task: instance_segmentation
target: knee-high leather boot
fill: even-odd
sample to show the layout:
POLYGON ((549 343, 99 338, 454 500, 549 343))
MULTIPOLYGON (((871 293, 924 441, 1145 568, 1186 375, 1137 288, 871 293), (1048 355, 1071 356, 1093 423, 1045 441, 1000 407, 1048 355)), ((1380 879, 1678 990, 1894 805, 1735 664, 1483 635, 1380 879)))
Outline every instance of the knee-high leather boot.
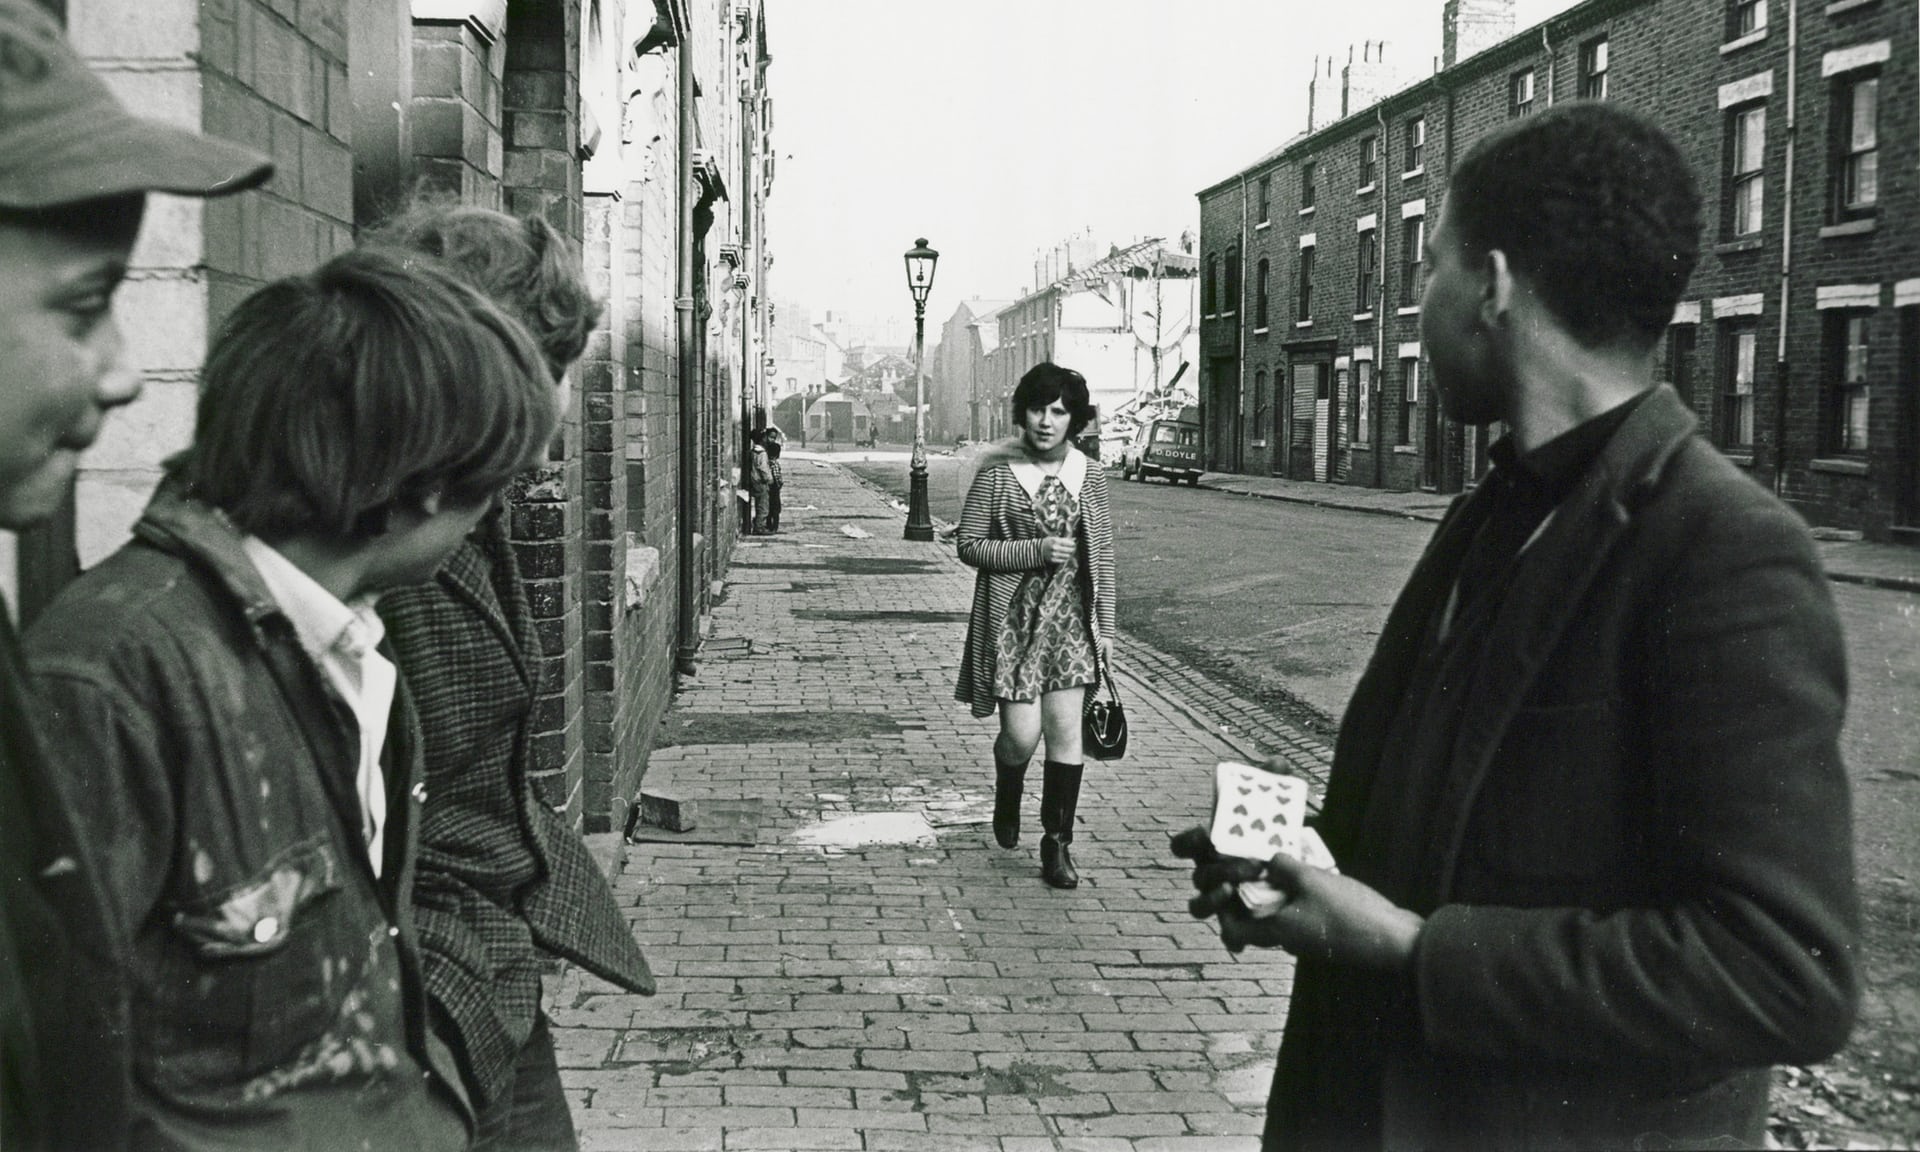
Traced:
POLYGON ((992 826, 995 840, 1002 848, 1011 849, 1019 846, 1020 810, 1028 761, 1010 765, 1001 761, 997 746, 995 752, 996 775, 992 826))
POLYGON ((1072 839, 1084 764, 1069 764, 1050 760, 1044 761, 1043 792, 1041 806, 1041 821, 1044 833, 1040 851, 1043 881, 1054 888, 1069 889, 1077 887, 1079 880, 1069 849, 1072 839))

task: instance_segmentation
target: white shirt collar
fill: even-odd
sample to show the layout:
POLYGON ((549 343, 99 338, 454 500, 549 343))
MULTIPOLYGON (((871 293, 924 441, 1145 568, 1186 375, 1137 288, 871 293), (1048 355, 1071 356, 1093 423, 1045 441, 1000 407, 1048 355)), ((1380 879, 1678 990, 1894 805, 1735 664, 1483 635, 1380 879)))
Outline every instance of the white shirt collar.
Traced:
POLYGON ((280 552, 251 534, 242 539, 242 548, 253 563, 271 595, 289 619, 304 649, 317 660, 338 649, 344 654, 356 658, 376 648, 384 637, 385 627, 375 608, 376 596, 358 596, 352 604, 344 603, 280 552))
MULTIPOLYGON (((1088 457, 1077 449, 1069 448, 1058 473, 1058 479, 1073 497, 1078 498, 1087 472, 1088 457)), ((1036 499, 1042 482, 1046 475, 1038 465, 1023 459, 1010 462, 1011 470, 1031 499, 1036 499)))

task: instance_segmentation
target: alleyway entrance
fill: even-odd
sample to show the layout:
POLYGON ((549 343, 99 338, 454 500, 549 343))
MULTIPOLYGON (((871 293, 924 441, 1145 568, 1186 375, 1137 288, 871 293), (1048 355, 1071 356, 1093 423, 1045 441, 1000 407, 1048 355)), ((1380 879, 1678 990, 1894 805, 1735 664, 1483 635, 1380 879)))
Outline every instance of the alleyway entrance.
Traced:
POLYGON ((1165 1150, 1254 1149, 1292 966, 1280 953, 1231 955, 1186 910, 1187 872, 1165 852, 1169 832, 1203 821, 1212 764, 1245 754, 1200 726, 1182 703, 1122 671, 1134 736, 1127 760, 1088 768, 1075 850, 1084 882, 1072 893, 1047 889, 1037 880, 1037 766, 1031 775, 1021 849, 1000 851, 989 834, 991 728, 950 699, 973 581, 950 547, 901 541, 899 512, 837 468, 798 458, 786 470, 790 534, 742 541, 699 673, 676 699, 666 739, 650 760, 648 784, 705 802, 712 815, 685 843, 632 843, 615 881, 660 980, 657 997, 631 997, 572 973, 550 988, 566 1079, 588 1149, 1165 1150))

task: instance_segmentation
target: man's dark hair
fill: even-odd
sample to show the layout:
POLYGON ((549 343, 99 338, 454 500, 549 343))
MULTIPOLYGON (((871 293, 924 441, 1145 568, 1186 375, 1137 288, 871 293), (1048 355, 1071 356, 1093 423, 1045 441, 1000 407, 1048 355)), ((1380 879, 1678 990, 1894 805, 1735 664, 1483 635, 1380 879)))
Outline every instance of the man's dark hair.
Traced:
POLYGON ((1048 362, 1042 362, 1029 369, 1019 380, 1011 400, 1012 423, 1024 428, 1028 410, 1045 407, 1058 399, 1070 414, 1069 438, 1078 436, 1092 419, 1095 411, 1085 378, 1079 372, 1048 362))
POLYGON ((539 217, 518 217, 485 207, 428 197, 418 200, 404 212, 381 225, 366 238, 369 244, 394 246, 438 257, 453 271, 501 305, 534 335, 556 379, 580 358, 604 309, 585 283, 576 247, 551 225, 539 217))
POLYGON ((190 494, 224 511, 239 529, 272 542, 309 533, 340 542, 379 532, 384 512, 397 501, 439 492, 443 500, 464 507, 490 498, 542 455, 559 419, 558 394, 530 334, 488 298, 425 256, 362 248, 337 257, 311 273, 274 282, 242 302, 220 328, 205 363, 193 444, 172 466, 190 494))
POLYGON ((1513 122, 1476 142, 1454 170, 1447 193, 1446 216, 1469 252, 1500 250, 1580 342, 1595 347, 1624 337, 1651 346, 1668 325, 1698 259, 1701 203, 1691 168, 1671 139, 1650 121, 1611 102, 1582 99, 1513 122))

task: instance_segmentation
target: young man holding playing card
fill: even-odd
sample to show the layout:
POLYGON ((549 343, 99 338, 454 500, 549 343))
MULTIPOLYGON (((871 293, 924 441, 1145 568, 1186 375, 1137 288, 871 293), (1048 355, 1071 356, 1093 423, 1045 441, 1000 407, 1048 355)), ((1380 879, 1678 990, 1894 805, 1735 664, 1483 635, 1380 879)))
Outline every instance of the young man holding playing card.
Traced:
POLYGON ((1486 482, 1456 502, 1402 592, 1344 718, 1324 807, 1316 822, 1340 875, 1278 855, 1266 866, 1218 854, 1201 829, 1176 837, 1175 852, 1195 859, 1196 915, 1217 914, 1228 947, 1281 947, 1301 958, 1269 1105, 1263 1148, 1759 1146, 1764 1138, 1770 1064, 1820 1061, 1845 1043, 1858 996, 1849 790, 1838 748, 1847 681, 1838 622, 1805 525, 1695 434, 1695 417, 1669 387, 1653 384, 1653 353, 1698 257, 1699 199, 1684 158, 1655 127, 1611 103, 1581 100, 1511 124, 1479 142, 1456 168, 1430 250, 1421 329, 1440 398, 1454 421, 1506 425, 1486 482), (1263 877, 1286 899, 1256 918, 1232 885, 1263 877))

